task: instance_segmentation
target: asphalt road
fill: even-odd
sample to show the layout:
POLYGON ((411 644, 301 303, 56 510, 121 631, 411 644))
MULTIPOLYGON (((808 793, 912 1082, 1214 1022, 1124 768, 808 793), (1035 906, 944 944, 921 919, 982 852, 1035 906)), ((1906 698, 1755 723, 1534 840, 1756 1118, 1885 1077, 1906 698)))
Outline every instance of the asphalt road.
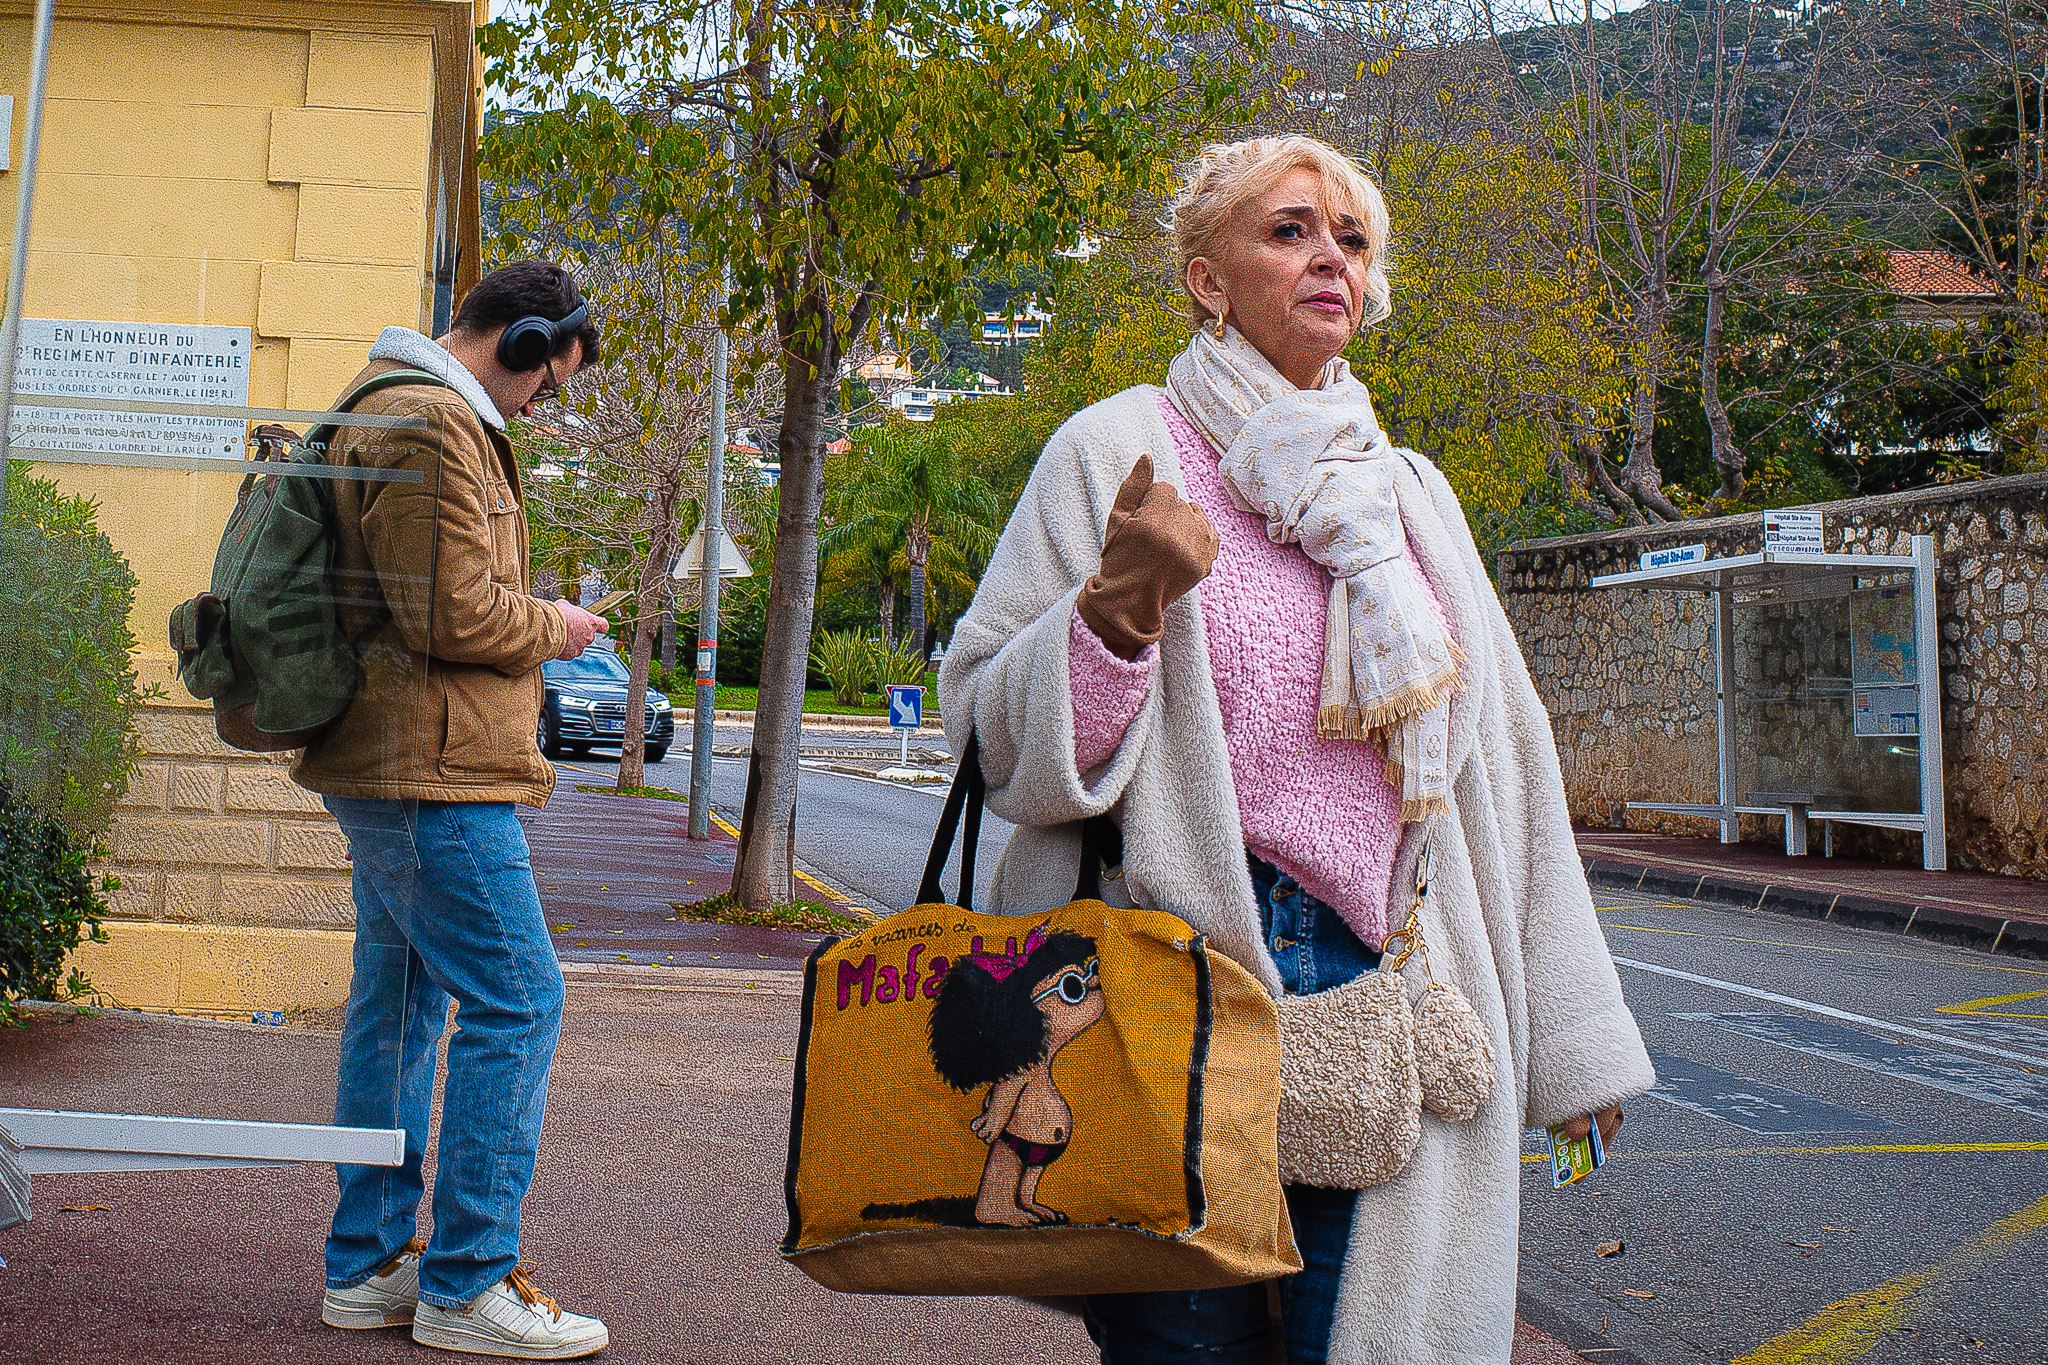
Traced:
MULTIPOLYGON (((797 865, 871 910, 888 914, 914 903, 945 792, 944 784, 919 785, 833 771, 832 759, 803 759, 798 795, 797 865)), ((712 760, 712 803, 715 811, 737 827, 744 802, 747 760, 728 756, 712 760)), ((806 731, 805 747, 875 751, 878 767, 899 750, 898 741, 887 734, 806 731)), ((991 814, 984 819, 977 854, 977 884, 984 895, 1011 826, 991 814)), ((687 792, 691 765, 687 743, 678 743, 662 763, 647 766, 647 783, 687 792)), ((615 772, 616 757, 599 751, 562 765, 580 776, 615 772)), ((720 747, 743 746, 749 738, 746 730, 719 730, 720 747)), ((950 892, 957 883, 957 850, 948 866, 945 885, 950 892)), ((919 747, 943 748, 943 741, 926 737, 915 742, 919 747)))
POLYGON ((1826 924, 1602 893, 1602 921, 1629 1001, 1660 1070, 1660 1090, 1633 1105, 1608 1166, 1577 1185, 1554 1191, 1546 1164, 1525 1166, 1522 1282, 1523 1314, 1597 1361, 1752 1365, 1979 1361, 2029 1365, 2048 1360, 2042 1301, 2048 1235, 2048 971, 2041 966, 1826 924), (1594 1248, 1619 1239, 1626 1252, 1602 1259, 1594 1248))
MULTIPOLYGON (((1630 1003, 1661 1071, 1660 1090, 1634 1103, 1607 1167, 1577 1185, 1556 1191, 1540 1158, 1525 1165, 1521 1313, 1595 1361, 1630 1365, 1829 1365, 1972 1361, 2024 1365, 2048 1363, 2048 1320, 2042 1313, 2048 1261, 2048 968, 1899 937, 1717 907, 1601 894, 1602 920, 1630 1003), (1623 1253, 1601 1258, 1595 1248, 1618 1240, 1623 1253)), ((809 763, 800 785, 798 851, 808 870, 880 910, 912 901, 941 793, 828 771, 809 763)), ((737 819, 745 762, 720 760, 714 771, 714 802, 737 819)), ((982 881, 1008 831, 992 819, 982 834, 982 881)), ((686 786, 688 759, 679 748, 656 781, 686 786)))

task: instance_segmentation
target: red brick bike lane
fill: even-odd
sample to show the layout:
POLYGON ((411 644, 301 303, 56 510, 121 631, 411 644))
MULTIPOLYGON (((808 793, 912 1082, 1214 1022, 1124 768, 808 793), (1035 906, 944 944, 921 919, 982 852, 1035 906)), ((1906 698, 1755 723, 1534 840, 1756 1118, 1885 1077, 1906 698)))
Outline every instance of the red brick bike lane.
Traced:
POLYGON ((652 966, 772 969, 799 969, 823 934, 697 922, 680 917, 675 907, 730 890, 738 844, 729 827, 714 821, 708 841, 688 838, 688 804, 663 798, 617 795, 600 779, 566 767, 546 809, 522 812, 536 877, 558 955, 566 963, 628 963, 652 966))

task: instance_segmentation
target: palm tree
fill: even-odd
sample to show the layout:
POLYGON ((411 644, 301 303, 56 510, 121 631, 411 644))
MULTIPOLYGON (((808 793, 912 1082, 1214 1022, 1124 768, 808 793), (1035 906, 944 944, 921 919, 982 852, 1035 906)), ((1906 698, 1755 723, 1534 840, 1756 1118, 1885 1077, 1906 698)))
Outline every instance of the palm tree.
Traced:
POLYGON ((893 537, 869 518, 855 523, 830 525, 820 533, 822 559, 819 590, 821 599, 841 593, 875 591, 879 599, 879 621, 881 637, 886 641, 894 639, 895 598, 907 566, 904 555, 893 537))
MULTIPOLYGON (((913 651, 922 654, 933 576, 956 592, 972 593, 978 568, 994 545, 1003 512, 996 497, 938 429, 894 422, 856 432, 844 480, 828 495, 827 514, 832 524, 821 541, 828 554, 850 551, 859 546, 899 546, 908 595, 909 617, 905 634, 913 651)), ((893 584, 884 579, 884 630, 887 637, 893 584)))

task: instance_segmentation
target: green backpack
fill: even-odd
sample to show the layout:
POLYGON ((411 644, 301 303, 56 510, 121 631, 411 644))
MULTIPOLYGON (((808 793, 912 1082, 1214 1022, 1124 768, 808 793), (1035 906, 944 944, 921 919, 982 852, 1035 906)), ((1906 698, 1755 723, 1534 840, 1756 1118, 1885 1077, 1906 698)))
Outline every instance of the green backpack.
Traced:
MULTIPOLYGON (((380 598, 375 618, 357 638, 347 636, 336 613, 341 599, 333 579, 335 516, 330 481, 309 472, 326 466, 325 455, 341 424, 327 423, 308 432, 303 444, 290 446, 285 428, 258 429, 260 458, 296 465, 290 474, 251 472, 244 480, 216 553, 210 590, 178 605, 170 615, 169 638, 178 659, 178 678, 194 698, 214 702, 217 734, 236 749, 269 753, 303 747, 347 710, 358 683, 360 647, 390 619, 380 598)), ((402 369, 374 376, 341 399, 334 410, 345 413, 374 392, 402 385, 450 386, 426 370, 402 369)))

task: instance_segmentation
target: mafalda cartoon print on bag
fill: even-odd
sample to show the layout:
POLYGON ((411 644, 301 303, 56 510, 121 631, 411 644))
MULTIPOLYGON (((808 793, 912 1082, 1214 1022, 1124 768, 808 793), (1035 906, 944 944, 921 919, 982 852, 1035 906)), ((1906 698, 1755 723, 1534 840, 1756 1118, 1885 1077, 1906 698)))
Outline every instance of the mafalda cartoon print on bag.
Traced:
POLYGON ((979 1224, 1019 1226, 1066 1222, 1066 1216, 1036 1200, 1037 1187, 1047 1167, 1064 1153, 1073 1136, 1074 1116, 1052 1075, 1059 1051, 1103 1017, 1105 1008, 1094 939, 1066 930, 1048 933, 1044 924, 1030 931, 1022 948, 1002 955, 970 954, 952 966, 938 994, 929 1022, 930 1052, 939 1077, 962 1094, 989 1086, 981 1113, 970 1126, 989 1151, 974 1203, 973 1220, 979 1224))

